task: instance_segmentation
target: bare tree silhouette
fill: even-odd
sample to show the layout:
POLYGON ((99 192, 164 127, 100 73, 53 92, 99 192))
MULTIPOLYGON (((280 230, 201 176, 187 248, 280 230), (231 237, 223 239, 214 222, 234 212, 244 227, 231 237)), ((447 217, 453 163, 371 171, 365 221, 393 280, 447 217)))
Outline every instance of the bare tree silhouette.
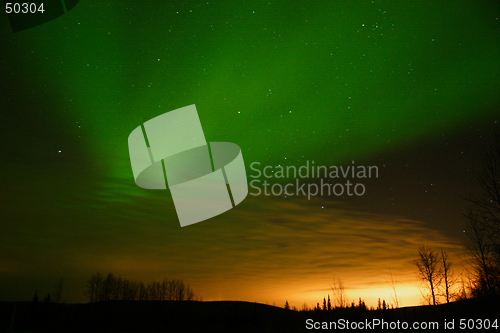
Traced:
POLYGON ((345 291, 344 285, 341 279, 339 278, 334 278, 333 280, 333 284, 331 287, 333 293, 332 298, 333 296, 333 303, 334 307, 342 308, 346 308, 348 304, 347 297, 345 291))
POLYGON ((452 290, 454 283, 455 285, 455 281, 453 278, 451 273, 451 269, 452 263, 448 261, 448 255, 445 250, 441 246, 441 256, 442 266, 441 268, 443 285, 444 289, 444 295, 446 299, 446 302, 449 303, 452 296, 451 293, 451 288, 452 290))
POLYGON ((481 193, 477 195, 469 194, 466 199, 470 204, 468 211, 465 215, 467 223, 466 233, 468 241, 467 246, 471 259, 470 263, 474 269, 473 292, 473 296, 492 295, 496 295, 500 294, 500 132, 496 132, 493 141, 488 149, 483 153, 482 162, 482 169, 477 173, 475 178, 481 189, 481 193))
POLYGON ((87 281, 86 291, 85 289, 84 295, 88 297, 90 302, 96 302, 101 300, 100 297, 100 292, 103 282, 103 277, 102 273, 98 272, 97 273, 92 275, 87 281))
POLYGON ((399 308, 399 300, 397 294, 396 287, 397 283, 396 279, 393 274, 391 270, 390 272, 390 279, 388 282, 390 289, 391 293, 391 297, 393 301, 396 308, 399 308))
POLYGON ((63 278, 60 278, 58 282, 55 284, 54 288, 53 297, 53 301, 57 303, 60 303, 62 299, 63 287, 63 278))
POLYGON ((306 312, 306 311, 310 311, 306 302, 304 302, 302 306, 301 311, 306 312))
POLYGON ((473 269, 473 296, 477 296, 498 294, 500 287, 499 274, 498 253, 495 249, 495 246, 489 237, 489 231, 483 215, 471 209, 466 215, 467 223, 466 235, 468 240, 467 245, 469 256, 469 262, 473 269))
POLYGON ((432 304, 436 306, 436 289, 440 282, 441 276, 441 271, 439 265, 439 261, 438 254, 434 251, 428 246, 424 245, 420 245, 418 249, 418 258, 414 262, 418 269, 419 273, 419 277, 427 286, 431 293, 432 299, 432 304))

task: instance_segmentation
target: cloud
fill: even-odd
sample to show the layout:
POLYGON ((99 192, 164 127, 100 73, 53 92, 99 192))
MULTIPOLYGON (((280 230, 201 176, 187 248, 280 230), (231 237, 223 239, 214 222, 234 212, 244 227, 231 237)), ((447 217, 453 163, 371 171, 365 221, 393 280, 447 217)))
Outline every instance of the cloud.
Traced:
MULTIPOLYGON (((21 214, 11 215, 7 232, 0 235, 1 251, 5 253, 1 273, 14 279, 31 273, 43 279, 56 281, 59 276, 70 276, 84 288, 84 280, 97 271, 113 273, 145 281, 166 277, 182 279, 193 286, 205 299, 282 300, 294 294, 296 299, 318 297, 327 293, 334 276, 342 279, 346 287, 356 298, 371 289, 387 288, 387 278, 392 270, 401 285, 416 287, 416 273, 413 263, 418 245, 424 243, 437 248, 443 245, 450 254, 450 259, 456 260, 462 251, 460 244, 421 222, 394 216, 364 213, 333 203, 274 197, 249 197, 237 207, 215 218, 183 228, 179 225, 171 198, 162 191, 142 196, 135 196, 128 189, 122 192, 126 200, 108 201, 106 196, 95 197, 93 192, 56 194, 51 197, 41 199, 37 210, 26 210, 21 214), (80 205, 64 206, 65 201, 71 203, 78 198, 80 205)), ((76 300, 83 301, 81 291, 76 300)))

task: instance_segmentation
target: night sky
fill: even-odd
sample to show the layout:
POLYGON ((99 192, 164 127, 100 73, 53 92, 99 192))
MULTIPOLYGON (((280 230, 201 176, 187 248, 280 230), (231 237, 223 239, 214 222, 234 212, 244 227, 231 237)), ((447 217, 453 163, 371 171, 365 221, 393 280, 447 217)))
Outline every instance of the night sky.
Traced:
MULTIPOLYGON (((13 34, 6 13, 0 14, 0 170, 1 174, 0 261, 0 301, 30 300, 36 289, 42 297, 63 277, 65 302, 84 302, 85 280, 97 271, 145 281, 166 278, 185 280, 203 300, 242 300, 269 303, 313 306, 329 293, 334 276, 343 280, 349 300, 363 297, 370 306, 380 297, 390 301, 388 281, 391 273, 396 277, 402 306, 421 303, 414 261, 419 243, 447 249, 458 275, 466 254, 463 246, 465 201, 460 197, 479 190, 472 177, 500 119, 500 7, 497 1, 396 2, 392 1, 240 1, 234 2, 190 1, 104 2, 83 0, 65 15, 39 26, 13 34), (131 131, 144 122, 166 112, 195 103, 207 141, 233 142, 240 146, 250 182, 253 162, 271 166, 336 165, 378 166, 378 178, 361 179, 367 190, 363 196, 286 197, 249 195, 238 207, 211 219, 181 229, 169 191, 146 190, 136 186, 131 169, 127 140, 131 131)), ((296 180, 270 179, 281 184, 296 180)), ((319 179, 301 179, 315 184, 319 179)))

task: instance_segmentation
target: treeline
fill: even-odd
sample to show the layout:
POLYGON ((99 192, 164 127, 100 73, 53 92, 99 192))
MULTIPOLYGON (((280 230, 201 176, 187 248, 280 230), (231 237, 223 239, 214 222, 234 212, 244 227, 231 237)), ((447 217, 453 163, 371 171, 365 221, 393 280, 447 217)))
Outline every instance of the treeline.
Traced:
POLYGON ((90 302, 94 302, 114 300, 168 300, 185 301, 194 300, 195 296, 193 289, 181 280, 171 280, 165 279, 161 281, 154 281, 147 283, 140 281, 131 280, 109 273, 105 275, 99 272, 94 274, 87 280, 87 284, 85 294, 89 299, 90 302))
MULTIPOLYGON (((365 302, 360 296, 357 302, 353 300, 349 303, 345 290, 344 284, 340 278, 334 278, 331 286, 332 294, 332 298, 329 294, 323 298, 322 305, 318 302, 315 307, 309 308, 305 302, 300 310, 295 307, 296 306, 291 307, 286 299, 284 307, 285 310, 300 311, 313 311, 318 312, 322 311, 329 312, 331 311, 351 309, 360 312, 376 309, 372 307, 370 309, 366 306, 365 302)), ((382 303, 379 297, 377 310, 385 310, 390 308, 394 308, 394 306, 388 304, 384 299, 382 303)), ((396 295, 396 304, 398 304, 397 297, 396 295)))
POLYGON ((324 297, 322 305, 318 302, 314 308, 309 308, 305 302, 300 310, 296 306, 291 307, 287 301, 285 302, 284 309, 286 310, 308 312, 314 311, 315 312, 325 312, 343 310, 352 309, 350 310, 364 311, 385 310, 394 308, 394 306, 389 304, 383 299, 382 303, 379 297, 377 308, 372 307, 368 308, 363 300, 360 296, 357 303, 353 299, 350 304, 346 303, 345 305, 339 306, 333 306, 329 293, 328 298, 324 297))

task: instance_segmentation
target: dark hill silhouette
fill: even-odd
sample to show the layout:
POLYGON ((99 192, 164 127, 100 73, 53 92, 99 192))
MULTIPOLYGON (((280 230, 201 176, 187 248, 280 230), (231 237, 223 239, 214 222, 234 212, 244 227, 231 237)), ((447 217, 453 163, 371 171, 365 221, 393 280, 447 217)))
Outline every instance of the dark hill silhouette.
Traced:
POLYGON ((83 304, 62 304, 39 302, 0 302, 0 332, 8 332, 11 325, 14 332, 164 332, 311 332, 306 327, 306 319, 317 321, 335 321, 339 319, 346 319, 352 321, 361 321, 375 319, 383 319, 387 321, 436 321, 441 323, 445 320, 478 318, 491 320, 499 319, 499 299, 473 299, 435 306, 408 307, 390 310, 362 310, 357 308, 335 309, 331 311, 308 311, 298 312, 258 303, 231 301, 217 301, 209 302, 185 301, 111 301, 83 304), (15 305, 16 310, 14 322, 10 319, 15 305))
POLYGON ((32 332, 39 331, 62 332, 258 332, 277 332, 272 326, 278 323, 282 323, 293 332, 293 328, 297 328, 303 326, 296 314, 281 308, 258 303, 231 301, 200 302, 196 301, 107 301, 85 304, 54 304, 23 302, 6 302, 0 303, 0 332, 8 332, 13 308, 16 304, 14 332, 32 332))

